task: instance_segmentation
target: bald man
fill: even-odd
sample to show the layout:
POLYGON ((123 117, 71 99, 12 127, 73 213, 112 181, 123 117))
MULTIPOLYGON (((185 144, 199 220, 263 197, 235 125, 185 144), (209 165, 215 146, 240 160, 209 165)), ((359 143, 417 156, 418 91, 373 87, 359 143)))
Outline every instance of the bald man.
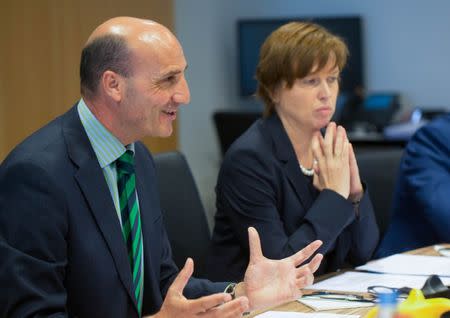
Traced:
POLYGON ((155 22, 133 18, 121 17, 106 21, 93 32, 82 52, 80 70, 82 98, 67 112, 33 134, 14 149, 0 166, 0 317, 139 317, 150 315, 158 317, 239 317, 245 311, 285 302, 298 296, 299 289, 312 282, 312 274, 319 266, 322 256, 318 254, 309 262, 299 267, 322 243, 317 241, 291 257, 278 261, 268 260, 262 255, 258 233, 252 228, 248 229, 251 257, 244 281, 236 285, 192 278, 193 262, 190 258, 180 272, 171 258, 171 250, 163 224, 156 186, 155 169, 152 156, 139 140, 146 136, 170 137, 180 104, 189 104, 190 96, 184 73, 187 65, 180 43, 167 28, 155 22))

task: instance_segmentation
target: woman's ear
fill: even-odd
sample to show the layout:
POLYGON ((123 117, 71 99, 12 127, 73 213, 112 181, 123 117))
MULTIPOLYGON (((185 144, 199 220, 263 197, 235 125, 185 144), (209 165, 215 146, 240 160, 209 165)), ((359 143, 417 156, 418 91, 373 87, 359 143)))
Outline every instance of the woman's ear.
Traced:
POLYGON ((275 86, 269 91, 270 97, 272 101, 274 104, 278 104, 280 100, 280 94, 281 88, 283 84, 282 83, 275 86))
POLYGON ((108 70, 103 73, 101 79, 100 84, 104 93, 112 99, 117 102, 121 101, 125 93, 125 85, 124 78, 118 74, 112 71, 108 70))

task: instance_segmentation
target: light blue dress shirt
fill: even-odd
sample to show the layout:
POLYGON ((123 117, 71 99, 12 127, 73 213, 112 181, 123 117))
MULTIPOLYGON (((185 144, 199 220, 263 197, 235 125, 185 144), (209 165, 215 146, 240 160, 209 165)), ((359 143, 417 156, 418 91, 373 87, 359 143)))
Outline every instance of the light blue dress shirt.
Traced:
MULTIPOLYGON (((87 134, 100 166, 101 167, 111 195, 121 227, 122 225, 117 181, 116 160, 129 149, 134 153, 135 149, 134 143, 125 146, 108 130, 102 125, 92 113, 85 103, 83 99, 80 99, 77 109, 81 122, 87 134)), ((144 278, 144 252, 142 247, 141 267, 142 279, 144 278)), ((138 194, 137 196, 138 208, 139 206, 138 194)))

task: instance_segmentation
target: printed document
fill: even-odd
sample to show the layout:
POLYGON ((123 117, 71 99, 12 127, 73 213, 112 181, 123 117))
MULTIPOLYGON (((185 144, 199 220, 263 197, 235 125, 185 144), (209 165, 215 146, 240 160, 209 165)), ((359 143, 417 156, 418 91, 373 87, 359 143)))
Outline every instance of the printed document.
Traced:
POLYGON ((396 254, 391 256, 370 262, 365 265, 357 267, 356 269, 374 272, 394 274, 411 275, 424 275, 428 276, 433 274, 441 276, 450 276, 450 258, 437 256, 409 255, 411 254, 396 254))

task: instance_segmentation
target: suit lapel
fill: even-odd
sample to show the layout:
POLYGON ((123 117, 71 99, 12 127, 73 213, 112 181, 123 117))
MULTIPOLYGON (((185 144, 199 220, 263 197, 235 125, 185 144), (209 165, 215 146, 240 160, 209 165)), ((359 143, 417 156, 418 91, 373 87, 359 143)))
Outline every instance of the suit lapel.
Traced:
POLYGON ((304 208, 308 209, 311 205, 313 201, 308 185, 309 181, 301 172, 297 158, 291 142, 277 114, 275 113, 265 120, 265 124, 272 139, 272 145, 276 156, 283 168, 283 171, 294 189, 296 194, 304 208))
POLYGON ((143 150, 144 146, 139 143, 135 143, 136 183, 139 201, 143 239, 144 261, 144 299, 146 299, 143 304, 143 312, 150 311, 152 306, 149 300, 151 297, 154 303, 163 302, 163 297, 160 284, 162 279, 161 274, 163 270, 161 262, 161 258, 159 249, 162 239, 160 227, 155 226, 155 222, 161 217, 161 210, 159 204, 158 192, 156 190, 156 180, 155 169, 148 168, 151 167, 147 150, 143 150))
MULTIPOLYGON (((146 240, 153 235, 152 230, 152 225, 153 221, 151 212, 155 202, 152 203, 153 198, 150 196, 156 191, 152 191, 150 183, 148 178, 142 178, 145 174, 142 166, 143 160, 141 157, 141 153, 137 144, 136 145, 136 184, 139 201, 140 212, 143 237, 144 261, 145 266, 144 273, 145 277, 149 277, 154 271, 149 268, 153 263, 151 259, 151 243, 146 240)), ((147 279, 143 280, 146 281, 147 279)), ((144 292, 145 295, 145 289, 144 292)))
POLYGON ((79 168, 75 176, 75 178, 87 202, 111 254, 117 271, 121 281, 137 308, 135 299, 132 293, 132 280, 130 267, 127 255, 127 249, 123 239, 122 233, 115 208, 102 170, 79 118, 77 108, 73 107, 66 115, 64 119, 63 133, 65 137, 69 155, 72 160, 79 168))

